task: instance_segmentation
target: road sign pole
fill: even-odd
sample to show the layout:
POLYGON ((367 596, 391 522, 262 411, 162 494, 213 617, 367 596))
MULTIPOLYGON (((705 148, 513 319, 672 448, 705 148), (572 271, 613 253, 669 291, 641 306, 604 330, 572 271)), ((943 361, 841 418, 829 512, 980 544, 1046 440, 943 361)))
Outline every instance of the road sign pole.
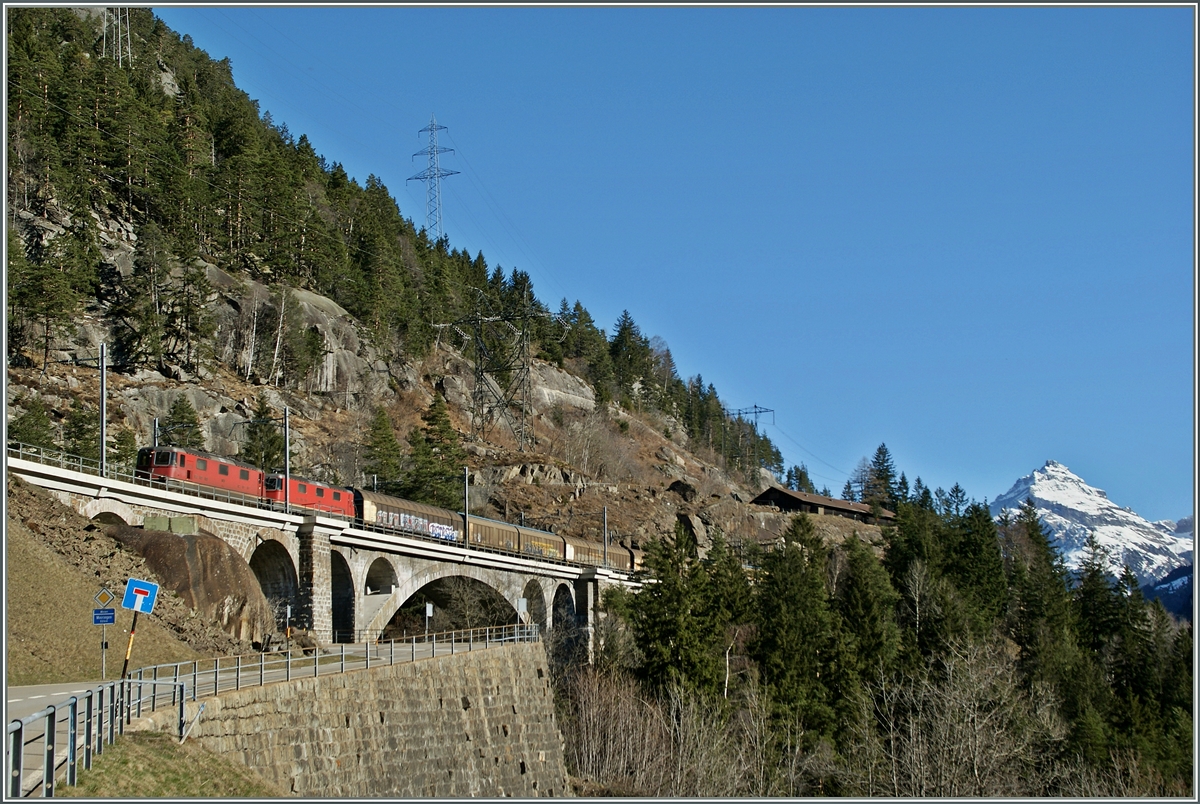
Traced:
POLYGON ((135 608, 130 631, 128 643, 120 678, 123 682, 127 675, 130 658, 136 627, 139 611, 135 608))
POLYGON ((102 665, 102 681, 106 681, 106 650, 107 646, 106 637, 106 626, 102 624, 102 639, 101 643, 102 665))

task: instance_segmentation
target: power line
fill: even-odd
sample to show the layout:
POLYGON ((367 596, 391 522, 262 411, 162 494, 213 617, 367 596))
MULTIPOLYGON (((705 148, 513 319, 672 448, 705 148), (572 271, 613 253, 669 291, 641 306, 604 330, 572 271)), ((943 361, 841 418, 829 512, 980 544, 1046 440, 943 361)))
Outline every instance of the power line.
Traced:
MULTIPOLYGON (((814 459, 834 470, 849 476, 849 473, 844 470, 829 463, 812 452, 775 424, 773 422, 772 425, 776 429, 786 438, 814 459)), ((821 475, 822 479, 833 480, 833 478, 828 478, 821 475)))

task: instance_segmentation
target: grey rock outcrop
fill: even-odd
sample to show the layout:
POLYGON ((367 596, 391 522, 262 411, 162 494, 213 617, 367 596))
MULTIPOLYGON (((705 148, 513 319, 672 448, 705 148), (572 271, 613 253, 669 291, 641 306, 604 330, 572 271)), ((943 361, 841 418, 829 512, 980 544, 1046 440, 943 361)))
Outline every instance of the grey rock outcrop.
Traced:
POLYGON ((219 625, 229 634, 244 641, 260 643, 275 627, 270 607, 253 572, 245 561, 223 540, 211 533, 178 534, 161 531, 148 531, 123 525, 113 525, 108 528, 109 535, 140 555, 165 588, 173 591, 200 616, 219 625))

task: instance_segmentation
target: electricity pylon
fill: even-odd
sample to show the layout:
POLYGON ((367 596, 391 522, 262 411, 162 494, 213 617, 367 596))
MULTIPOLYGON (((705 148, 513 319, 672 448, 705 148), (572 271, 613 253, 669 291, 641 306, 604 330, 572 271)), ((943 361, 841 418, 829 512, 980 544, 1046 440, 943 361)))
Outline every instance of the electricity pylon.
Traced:
POLYGON ((474 388, 472 394, 472 437, 477 440, 485 439, 493 424, 500 418, 507 422, 521 452, 534 443, 531 397, 531 334, 534 320, 542 317, 559 318, 554 315, 538 310, 527 297, 521 310, 498 314, 493 312, 485 294, 475 287, 477 295, 475 312, 453 323, 435 325, 439 330, 449 328, 461 338, 463 353, 472 352, 474 360, 474 388))
POLYGON ((432 242, 437 243, 443 235, 440 184, 441 178, 456 174, 460 171, 441 169, 439 156, 443 153, 452 153, 453 149, 438 147, 437 132, 447 128, 437 124, 435 117, 431 114, 431 121, 429 125, 421 129, 419 133, 429 132, 429 144, 425 149, 413 154, 413 158, 420 155, 427 155, 428 163, 426 169, 411 177, 406 181, 419 180, 425 182, 427 190, 426 231, 432 242))
POLYGON ((123 67, 126 61, 131 65, 133 61, 132 56, 128 8, 104 8, 102 56, 115 59, 119 67, 123 67))

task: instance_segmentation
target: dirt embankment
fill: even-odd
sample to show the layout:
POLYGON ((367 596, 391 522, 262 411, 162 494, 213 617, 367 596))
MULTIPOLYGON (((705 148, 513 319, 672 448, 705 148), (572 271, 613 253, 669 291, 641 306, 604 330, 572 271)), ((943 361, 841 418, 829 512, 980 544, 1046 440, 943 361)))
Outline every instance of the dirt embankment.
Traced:
MULTIPOLYGON (((7 683, 14 685, 101 680, 101 627, 92 625, 93 596, 104 586, 120 598, 129 577, 157 581, 141 557, 123 548, 99 528, 53 498, 50 494, 10 476, 7 489, 6 588, 7 605, 6 620, 7 683)), ((161 591, 153 614, 140 617, 129 666, 135 667, 190 660, 200 657, 250 652, 250 644, 236 640, 193 611, 173 592, 161 591)), ((109 644, 106 667, 109 680, 118 674, 124 657, 132 615, 116 601, 109 606, 116 609, 116 625, 104 628, 109 644)))

